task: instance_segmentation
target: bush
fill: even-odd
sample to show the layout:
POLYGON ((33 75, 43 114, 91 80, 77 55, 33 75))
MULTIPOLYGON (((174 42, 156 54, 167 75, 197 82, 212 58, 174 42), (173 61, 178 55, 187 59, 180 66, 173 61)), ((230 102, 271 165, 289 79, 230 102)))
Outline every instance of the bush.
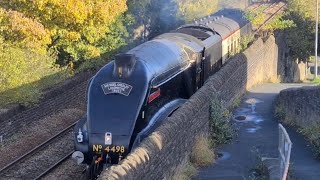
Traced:
POLYGON ((222 104, 218 99, 217 97, 213 97, 210 110, 210 118, 209 125, 211 136, 213 143, 214 146, 220 144, 226 143, 233 138, 233 130, 231 126, 229 121, 231 116, 230 112, 221 105, 222 104))
POLYGON ((183 18, 186 22, 190 22, 194 19, 201 18, 205 16, 207 16, 214 13, 218 8, 218 5, 219 1, 217 0, 175 0, 177 1, 178 9, 178 15, 182 20, 183 18))

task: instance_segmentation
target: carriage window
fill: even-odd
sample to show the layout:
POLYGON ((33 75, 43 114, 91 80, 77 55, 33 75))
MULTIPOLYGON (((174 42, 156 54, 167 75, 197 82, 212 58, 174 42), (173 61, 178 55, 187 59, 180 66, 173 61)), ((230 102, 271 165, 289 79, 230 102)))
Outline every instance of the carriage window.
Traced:
POLYGON ((231 45, 231 49, 230 52, 233 53, 234 49, 234 43, 232 41, 231 45))

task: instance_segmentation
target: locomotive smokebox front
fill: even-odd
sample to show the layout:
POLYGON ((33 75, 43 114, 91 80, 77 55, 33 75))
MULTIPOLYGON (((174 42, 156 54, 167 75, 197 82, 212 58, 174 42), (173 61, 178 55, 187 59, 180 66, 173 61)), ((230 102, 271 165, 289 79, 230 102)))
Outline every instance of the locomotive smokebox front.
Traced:
POLYGON ((88 130, 88 153, 93 156, 97 155, 111 158, 112 163, 117 161, 119 157, 127 155, 129 151, 133 133, 138 116, 148 90, 148 79, 145 74, 145 68, 132 54, 118 54, 115 60, 104 67, 95 75, 90 84, 88 90, 87 122, 88 130))

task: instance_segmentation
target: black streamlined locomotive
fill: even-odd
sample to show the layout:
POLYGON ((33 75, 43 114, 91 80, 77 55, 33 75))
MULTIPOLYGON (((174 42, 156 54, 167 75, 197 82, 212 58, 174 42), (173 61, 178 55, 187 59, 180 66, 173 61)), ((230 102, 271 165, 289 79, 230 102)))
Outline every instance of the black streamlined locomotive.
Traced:
POLYGON ((75 127, 75 151, 73 157, 79 163, 87 163, 90 176, 94 177, 104 165, 117 163, 122 159, 169 116, 202 86, 208 77, 220 69, 223 64, 227 62, 230 55, 240 51, 240 39, 251 32, 251 25, 243 18, 243 14, 240 10, 225 9, 211 16, 197 20, 192 24, 185 25, 169 33, 163 34, 130 50, 126 53, 117 55, 114 60, 99 70, 89 83, 87 93, 87 113, 85 118, 81 119, 75 127))

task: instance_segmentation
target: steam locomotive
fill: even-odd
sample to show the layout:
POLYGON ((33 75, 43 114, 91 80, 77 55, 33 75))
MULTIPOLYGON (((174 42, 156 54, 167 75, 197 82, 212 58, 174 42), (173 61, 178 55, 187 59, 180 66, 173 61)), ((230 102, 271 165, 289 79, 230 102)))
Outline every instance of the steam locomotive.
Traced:
POLYGON ((161 35, 130 50, 126 53, 116 55, 115 60, 102 67, 90 81, 87 90, 87 116, 79 121, 74 130, 75 151, 72 156, 79 164, 84 163, 88 165, 89 176, 94 178, 104 166, 117 163, 122 159, 179 107, 203 85, 210 75, 218 71, 228 60, 231 55, 240 51, 240 42, 241 38, 251 33, 252 29, 251 25, 243 16, 243 11, 232 9, 225 9, 205 18, 197 19, 194 23, 185 25, 173 31, 161 35))

